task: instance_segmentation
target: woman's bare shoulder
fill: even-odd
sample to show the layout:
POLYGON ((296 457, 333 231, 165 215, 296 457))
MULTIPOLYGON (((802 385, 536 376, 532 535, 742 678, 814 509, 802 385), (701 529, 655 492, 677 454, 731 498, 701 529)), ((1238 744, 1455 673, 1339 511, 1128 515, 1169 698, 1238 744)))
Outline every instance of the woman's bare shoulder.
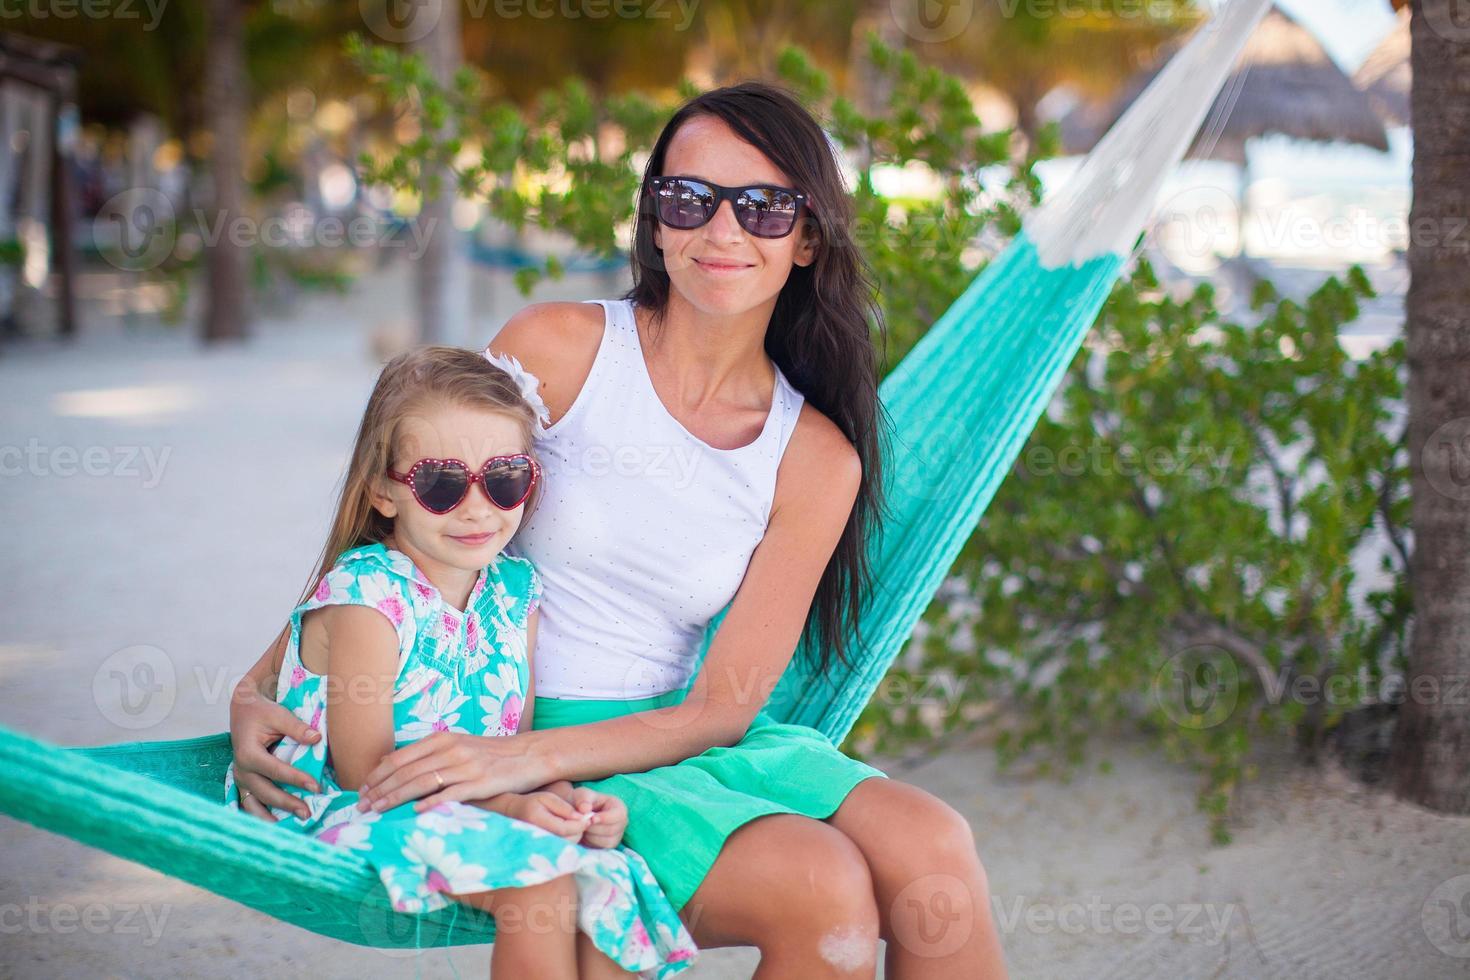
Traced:
POLYGON ((512 314, 486 347, 491 353, 512 355, 541 382, 540 394, 551 414, 553 422, 557 421, 573 403, 590 373, 601 342, 604 325, 604 309, 600 304, 571 301, 550 301, 531 304, 512 314))
POLYGON ((561 359, 582 349, 596 350, 602 335, 604 314, 602 305, 573 301, 549 301, 529 304, 511 315, 487 346, 494 353, 506 353, 514 356, 530 369, 532 361, 547 363, 561 359))
POLYGON ((849 504, 856 494, 862 475, 861 459, 855 447, 834 421, 808 402, 803 402, 795 427, 778 468, 775 505, 813 493, 844 498, 849 504))

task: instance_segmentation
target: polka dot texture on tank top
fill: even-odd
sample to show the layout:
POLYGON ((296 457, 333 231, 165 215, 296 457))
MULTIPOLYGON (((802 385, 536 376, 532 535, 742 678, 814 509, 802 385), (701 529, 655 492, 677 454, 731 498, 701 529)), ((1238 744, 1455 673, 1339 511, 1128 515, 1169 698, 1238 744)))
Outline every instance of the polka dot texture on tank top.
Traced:
POLYGON ((544 584, 534 660, 536 693, 543 697, 635 699, 680 689, 688 682, 706 626, 733 597, 767 525, 780 461, 804 399, 777 368, 773 401, 761 434, 750 444, 729 451, 710 447, 685 429, 658 398, 644 360, 630 300, 595 300, 604 310, 604 333, 589 376, 566 414, 537 437, 536 448, 546 471, 541 503, 505 549, 533 560, 544 584))

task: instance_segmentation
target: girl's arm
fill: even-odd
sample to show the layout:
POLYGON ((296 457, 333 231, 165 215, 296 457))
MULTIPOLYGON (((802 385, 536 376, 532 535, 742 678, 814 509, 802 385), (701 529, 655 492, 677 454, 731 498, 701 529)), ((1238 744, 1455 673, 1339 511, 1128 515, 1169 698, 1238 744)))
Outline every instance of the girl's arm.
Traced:
POLYGON ((440 733, 394 752, 369 774, 363 805, 381 809, 423 797, 423 808, 448 799, 467 799, 540 786, 560 779, 591 780, 622 772, 638 772, 681 761, 716 745, 733 745, 742 738, 794 655, 816 588, 846 524, 860 482, 862 461, 838 428, 816 410, 805 407, 779 469, 776 496, 766 534, 753 553, 746 574, 687 697, 681 704, 586 724, 523 732, 510 737, 478 738, 440 733), (447 785, 440 791, 432 772, 439 771, 447 785))
MULTIPOLYGON (((394 748, 393 708, 400 649, 397 633, 384 615, 364 605, 327 606, 306 614, 303 621, 302 660, 309 670, 327 675, 327 723, 331 763, 341 785, 349 789, 360 785, 367 772, 394 748)), ((581 839, 588 819, 576 817, 577 810, 568 800, 539 798, 534 794, 508 792, 471 803, 488 810, 531 823, 571 840, 581 839)))
POLYGON ((326 675, 327 704, 326 711, 330 759, 340 785, 349 791, 361 786, 368 772, 394 749, 393 699, 400 654, 400 641, 394 626, 384 614, 366 605, 327 605, 303 615, 301 652, 304 666, 314 673, 326 675))

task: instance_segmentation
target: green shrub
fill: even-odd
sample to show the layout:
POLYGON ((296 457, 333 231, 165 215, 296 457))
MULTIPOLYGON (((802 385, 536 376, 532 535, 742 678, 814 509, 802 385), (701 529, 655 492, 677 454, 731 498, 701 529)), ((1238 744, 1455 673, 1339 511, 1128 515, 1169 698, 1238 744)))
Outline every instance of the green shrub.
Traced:
POLYGON ((1043 768, 1076 766, 1113 725, 1143 725, 1175 756, 1205 773, 1200 798, 1218 840, 1227 840, 1227 808, 1249 766, 1253 738, 1291 732, 1311 758, 1328 730, 1352 707, 1392 699, 1403 668, 1410 606, 1403 532, 1408 520, 1407 452, 1402 428, 1404 347, 1402 339, 1356 363, 1345 355, 1336 335, 1372 291, 1360 268, 1326 282, 1303 304, 1277 299, 1265 283, 1253 302, 1259 324, 1223 323, 1208 285, 1179 302, 1160 288, 1146 262, 1128 280, 1119 283, 1058 393, 925 617, 923 635, 891 675, 897 685, 930 692, 927 705, 873 703, 854 729, 863 744, 887 750, 984 725, 992 727, 1003 764, 1030 757, 1043 768), (1364 583, 1353 561, 1381 572, 1377 583, 1364 583))

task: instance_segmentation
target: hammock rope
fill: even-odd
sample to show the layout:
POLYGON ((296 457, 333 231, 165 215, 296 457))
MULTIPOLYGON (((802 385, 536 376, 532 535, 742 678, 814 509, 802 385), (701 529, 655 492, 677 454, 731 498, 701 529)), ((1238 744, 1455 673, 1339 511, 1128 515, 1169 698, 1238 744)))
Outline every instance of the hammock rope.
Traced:
MULTIPOLYGON (((883 381, 879 394, 897 430, 885 436, 883 450, 893 519, 867 544, 879 582, 860 622, 865 656, 852 666, 815 679, 806 670, 813 659, 800 650, 766 705, 774 718, 812 726, 840 744, 902 648, 1029 437, 1137 242, 1163 178, 1177 165, 1269 0, 1234 0, 1193 35, 1085 160, 1070 182, 1028 217, 1015 241, 996 257, 883 381)), ((228 735, 69 750, 0 726, 0 812, 134 861, 324 936, 381 948, 420 948, 493 942, 494 919, 477 909, 452 906, 418 917, 394 912, 367 861, 334 846, 269 826, 222 805, 224 772, 231 758, 228 735)), ((728 607, 706 629, 700 663, 728 607)))

